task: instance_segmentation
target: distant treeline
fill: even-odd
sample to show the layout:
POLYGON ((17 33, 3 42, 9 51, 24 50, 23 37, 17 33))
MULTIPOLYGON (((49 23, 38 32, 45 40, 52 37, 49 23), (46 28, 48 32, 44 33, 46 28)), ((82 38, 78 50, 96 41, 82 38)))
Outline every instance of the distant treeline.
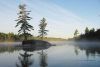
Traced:
POLYGON ((86 27, 85 32, 84 34, 79 35, 79 38, 77 39, 84 40, 82 39, 89 40, 100 40, 100 29, 95 30, 94 28, 93 28, 89 30, 88 27, 86 27))
MULTIPOLYGON (((0 39, 1 43, 3 41, 20 41, 24 40, 24 39, 23 35, 14 34, 13 32, 9 33, 6 33, 0 32, 0 39)), ((51 41, 59 41, 66 40, 61 38, 48 37, 44 37, 44 40, 51 41)), ((41 40, 41 38, 37 36, 30 35, 29 37, 28 35, 28 40, 34 39, 41 40)))
MULTIPOLYGON (((12 33, 4 33, 0 32, 0 41, 20 41, 24 40, 23 35, 21 35, 15 34, 11 32, 12 33)), ((27 37, 29 38, 27 39, 32 39, 34 37, 31 35, 27 37)))
POLYGON ((17 35, 13 33, 6 33, 0 32, 0 41, 13 41, 17 40, 15 41, 20 40, 19 35, 17 35))

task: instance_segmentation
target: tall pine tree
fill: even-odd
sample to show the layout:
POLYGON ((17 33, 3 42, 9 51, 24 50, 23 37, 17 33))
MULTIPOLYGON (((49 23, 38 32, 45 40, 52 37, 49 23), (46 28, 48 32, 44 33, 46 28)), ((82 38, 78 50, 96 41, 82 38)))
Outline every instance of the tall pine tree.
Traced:
POLYGON ((74 33, 74 37, 76 38, 79 33, 77 29, 76 29, 74 33))
POLYGON ((34 30, 33 27, 34 26, 32 26, 27 22, 33 18, 29 17, 30 11, 27 11, 26 9, 26 5, 25 4, 21 4, 20 6, 19 4, 19 8, 18 19, 16 20, 17 22, 16 27, 20 26, 20 28, 18 32, 18 33, 24 37, 24 40, 27 40, 28 36, 32 34, 29 33, 29 31, 34 30))
POLYGON ((46 20, 47 19, 43 18, 40 23, 39 26, 40 30, 39 28, 39 38, 40 36, 43 41, 44 36, 47 35, 48 30, 46 30, 47 22, 46 24, 46 20))

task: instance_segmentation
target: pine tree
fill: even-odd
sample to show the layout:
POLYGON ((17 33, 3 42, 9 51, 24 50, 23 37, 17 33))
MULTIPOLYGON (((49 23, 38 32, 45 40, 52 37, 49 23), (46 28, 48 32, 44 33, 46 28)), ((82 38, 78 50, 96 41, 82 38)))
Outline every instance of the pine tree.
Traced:
POLYGON ((89 27, 86 27, 85 31, 85 35, 86 34, 90 32, 88 28, 89 27))
POLYGON ((40 36, 43 41, 44 36, 47 35, 48 30, 46 30, 47 22, 46 24, 46 20, 47 19, 43 18, 40 23, 39 26, 40 30, 39 28, 39 38, 40 36))
POLYGON ((76 29, 74 33, 74 37, 76 38, 79 33, 77 29, 76 29))
POLYGON ((19 8, 18 19, 16 20, 17 22, 16 27, 20 26, 20 27, 19 31, 18 31, 20 35, 23 35, 25 41, 26 39, 27 41, 27 37, 32 34, 29 33, 29 31, 34 30, 33 27, 34 26, 32 26, 27 22, 33 18, 29 17, 30 11, 27 11, 26 9, 26 5, 25 4, 21 4, 20 6, 19 4, 19 8))

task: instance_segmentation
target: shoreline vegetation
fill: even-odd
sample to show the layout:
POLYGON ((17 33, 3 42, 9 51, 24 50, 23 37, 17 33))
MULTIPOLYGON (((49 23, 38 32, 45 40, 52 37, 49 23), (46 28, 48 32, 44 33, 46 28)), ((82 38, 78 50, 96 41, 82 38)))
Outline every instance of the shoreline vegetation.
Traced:
MULTIPOLYGON (((0 42, 19 42, 24 40, 25 39, 21 36, 13 33, 4 33, 0 32, 0 42)), ((43 40, 46 41, 66 41, 67 39, 60 38, 50 37, 44 37, 43 40)), ((29 35, 28 40, 41 40, 41 38, 40 37, 30 36, 29 35)))
POLYGON ((87 26, 84 31, 84 33, 80 34, 79 33, 79 32, 76 28, 74 35, 74 37, 72 38, 67 39, 69 40, 82 41, 92 41, 90 42, 95 41, 95 42, 98 41, 96 42, 100 41, 100 29, 97 29, 93 28, 89 29, 87 26))

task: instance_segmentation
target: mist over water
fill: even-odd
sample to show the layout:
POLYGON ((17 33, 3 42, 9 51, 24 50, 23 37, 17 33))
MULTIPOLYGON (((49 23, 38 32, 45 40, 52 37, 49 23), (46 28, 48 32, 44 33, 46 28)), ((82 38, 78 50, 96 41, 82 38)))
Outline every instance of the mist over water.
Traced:
MULTIPOLYGON (((93 67, 99 67, 100 65, 100 42, 94 41, 64 41, 62 42, 49 42, 51 43, 55 45, 56 46, 52 46, 47 48, 40 49, 36 50, 38 49, 28 48, 18 47, 10 46, 6 46, 4 47, 0 46, 0 67, 9 67, 7 66, 14 67, 90 67, 88 66, 93 67), (7 60, 11 60, 10 62, 7 60), (31 50, 26 50, 29 49, 31 50)), ((14 43, 13 44, 14 46, 14 43)))

